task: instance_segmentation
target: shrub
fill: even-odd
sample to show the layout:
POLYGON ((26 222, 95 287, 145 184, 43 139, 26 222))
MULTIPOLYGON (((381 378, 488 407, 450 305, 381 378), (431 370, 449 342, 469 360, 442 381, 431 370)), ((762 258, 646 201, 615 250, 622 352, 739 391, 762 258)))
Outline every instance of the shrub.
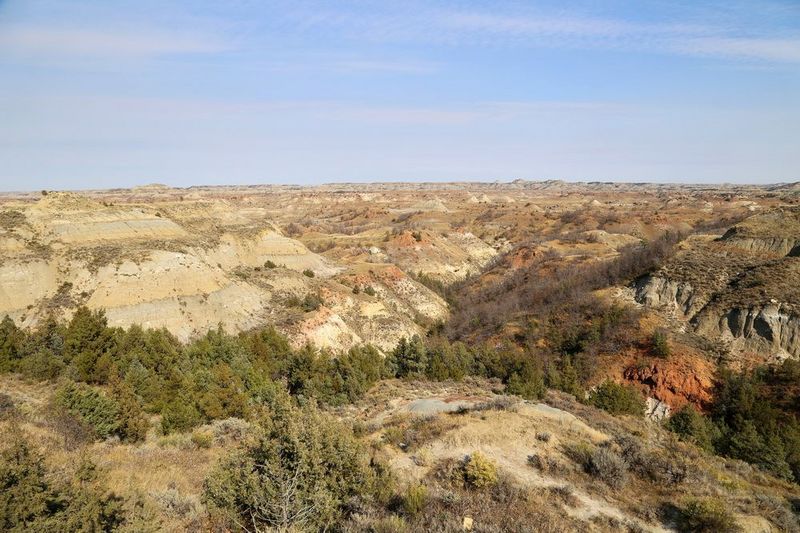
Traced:
POLYGON ((322 298, 317 294, 313 293, 309 293, 305 295, 305 296, 300 305, 301 309, 306 312, 316 311, 323 303, 322 298))
POLYGON ((4 393, 0 393, 0 420, 12 418, 16 412, 16 409, 13 400, 9 395, 4 393))
POLYGON ((651 341, 651 348, 653 355, 664 358, 670 356, 670 349, 667 332, 661 330, 657 330, 652 334, 651 341))
POLYGON ((403 434, 402 441, 406 449, 411 450, 417 449, 429 442, 439 438, 459 425, 452 418, 439 415, 432 415, 430 416, 422 416, 413 418, 410 425, 403 434))
POLYGON ((371 286, 368 286, 364 288, 364 292, 368 295, 373 297, 377 294, 376 293, 375 289, 371 286))
POLYGON ((550 493, 552 494, 564 503, 571 507, 575 507, 577 505, 578 501, 574 494, 574 490, 571 485, 565 484, 567 485, 554 486, 549 489, 550 493))
POLYGON ((56 404, 62 407, 91 426, 97 438, 105 438, 120 433, 120 409, 116 401, 103 395, 96 389, 88 385, 69 382, 58 390, 55 397, 56 404))
POLYGON ((681 440, 690 442, 707 451, 713 452, 713 440, 715 433, 715 428, 712 422, 698 412, 695 407, 689 404, 674 413, 666 422, 666 427, 678 435, 681 440))
POLYGON ((692 532, 715 533, 722 533, 739 531, 733 516, 726 506, 725 503, 717 499, 693 499, 688 501, 681 511, 681 522, 682 530, 692 532))
POLYGON ((564 448, 564 454, 585 469, 587 468, 592 454, 594 450, 592 446, 584 443, 569 443, 564 448))
POLYGON ((162 419, 161 424, 162 432, 167 435, 173 432, 179 432, 186 431, 195 427, 201 423, 201 417, 200 413, 192 401, 185 395, 181 394, 175 399, 164 407, 162 411, 162 419))
POLYGON ((309 269, 306 269, 302 271, 303 275, 310 278, 314 278, 315 276, 315 274, 313 270, 309 269))
POLYGON ((159 437, 157 442, 159 447, 165 448, 169 447, 184 450, 191 450, 194 446, 191 440, 191 434, 187 433, 173 433, 159 437))
POLYGON ((618 489, 623 485, 627 477, 628 464, 623 458, 606 446, 595 447, 582 443, 575 443, 565 447, 565 454, 582 467, 584 471, 594 477, 603 481, 613 488, 618 489))
POLYGON ((475 451, 465 461, 463 467, 463 473, 464 479, 468 486, 480 489, 491 487, 497 484, 498 478, 496 464, 479 452, 475 451))
POLYGON ((63 371, 65 366, 62 360, 53 354, 50 350, 45 349, 41 349, 19 361, 18 365, 18 369, 25 377, 42 381, 47 380, 53 380, 60 376, 63 371))
POLYGON ((428 495, 427 488, 421 484, 408 486, 403 499, 403 509, 406 514, 412 517, 416 516, 424 510, 428 500, 428 495))
POLYGON ((618 489, 622 487, 627 478, 627 473, 628 465, 617 453, 606 447, 598 447, 589 457, 589 459, 585 466, 585 470, 591 475, 601 480, 614 489, 618 489))
POLYGON ((367 457, 359 444, 346 428, 308 403, 303 408, 295 407, 288 395, 279 393, 272 399, 270 413, 260 416, 254 439, 229 455, 214 469, 205 481, 203 499, 213 513, 233 524, 246 524, 256 530, 270 529, 327 530, 348 514, 347 502, 369 491, 372 479, 367 457))
POLYGON ((588 403, 616 415, 622 414, 626 414, 640 417, 644 417, 645 407, 645 401, 642 395, 634 387, 615 383, 610 381, 606 381, 590 393, 588 403))
POLYGON ((39 452, 33 448, 21 433, 11 435, 10 443, 0 453, 0 531, 112 531, 122 523, 121 501, 113 495, 107 495, 101 484, 95 466, 90 462, 82 460, 73 476, 69 476, 47 471, 43 458, 39 452))
POLYGON ((267 260, 264 264, 264 268, 269 269, 273 269, 277 267, 277 265, 272 261, 271 260, 267 260))
POLYGON ((247 435, 250 429, 250 425, 247 421, 237 418, 229 418, 221 420, 217 420, 211 423, 211 429, 215 440, 221 442, 229 441, 238 442, 242 441, 247 435))
POLYGON ((563 475, 567 470, 566 466, 553 456, 545 456, 538 454, 534 454, 527 457, 527 464, 531 467, 546 473, 553 475, 563 475))
POLYGON ((197 447, 203 449, 207 449, 211 447, 213 443, 214 439, 214 435, 209 431, 200 430, 196 430, 192 432, 191 438, 191 442, 197 447))
POLYGON ((372 533, 403 533, 408 531, 408 527, 403 518, 395 515, 391 515, 386 517, 380 518, 372 522, 368 531, 372 533))
POLYGON ((394 426, 386 427, 383 433, 383 440, 387 443, 400 448, 401 444, 405 446, 404 439, 405 433, 401 428, 394 426))

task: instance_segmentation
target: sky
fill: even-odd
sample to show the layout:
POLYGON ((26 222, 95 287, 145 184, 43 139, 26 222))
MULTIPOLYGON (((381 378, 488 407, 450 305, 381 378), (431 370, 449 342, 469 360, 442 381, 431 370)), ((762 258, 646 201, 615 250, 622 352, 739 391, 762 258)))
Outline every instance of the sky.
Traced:
POLYGON ((800 180, 800 0, 704 0, 464 1, 167 0, 0 0, 0 190, 112 188, 154 183, 173 185, 282 183, 315 184, 341 181, 568 180, 770 183, 800 180))

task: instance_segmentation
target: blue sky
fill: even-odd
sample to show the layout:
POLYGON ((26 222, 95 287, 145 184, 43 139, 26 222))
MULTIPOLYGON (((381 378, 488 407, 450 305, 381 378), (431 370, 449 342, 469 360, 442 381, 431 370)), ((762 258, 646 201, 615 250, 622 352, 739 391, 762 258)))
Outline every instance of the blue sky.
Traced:
POLYGON ((66 189, 127 186, 155 182, 173 185, 252 183, 320 183, 336 181, 544 179, 705 182, 771 182, 800 180, 800 3, 796 0, 420 1, 165 1, 0 0, 0 190, 66 189))

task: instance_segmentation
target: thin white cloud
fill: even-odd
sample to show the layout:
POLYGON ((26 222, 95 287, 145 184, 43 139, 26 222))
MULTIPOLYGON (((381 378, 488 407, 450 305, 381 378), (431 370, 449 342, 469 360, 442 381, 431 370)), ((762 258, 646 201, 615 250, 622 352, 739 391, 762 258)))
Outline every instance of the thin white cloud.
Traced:
POLYGON ((780 34, 773 28, 738 18, 734 20, 724 17, 715 18, 687 12, 685 16, 657 21, 647 21, 622 18, 588 16, 575 12, 562 11, 552 12, 527 9, 467 10, 457 8, 441 9, 416 5, 415 10, 409 7, 365 12, 326 9, 317 5, 313 10, 298 9, 288 15, 298 30, 310 32, 333 31, 345 38, 358 41, 401 42, 462 46, 524 46, 548 48, 595 49, 600 48, 767 62, 800 62, 800 36, 780 34))
MULTIPOLYGON (((31 97, 17 100, 6 108, 0 100, 0 110, 7 114, 29 114, 28 109, 37 109, 37 116, 48 117, 61 116, 59 123, 67 126, 66 135, 73 135, 76 115, 94 116, 103 125, 109 117, 134 117, 138 120, 148 122, 173 122, 199 124, 227 122, 265 124, 281 119, 293 124, 308 121, 312 123, 357 124, 386 127, 414 125, 443 127, 450 126, 500 124, 521 121, 533 124, 547 122, 551 117, 572 114, 610 117, 625 113, 637 113, 636 109, 629 105, 602 101, 483 101, 463 102, 441 107, 402 105, 375 105, 335 100, 255 100, 231 102, 223 100, 180 98, 137 98, 72 96, 60 98, 31 97)), ((25 136, 25 127, 5 130, 0 127, 0 143, 17 141, 25 136)), ((41 135, 35 124, 32 134, 41 135)), ((96 130, 102 132, 108 131, 104 125, 96 130)))
POLYGON ((335 61, 329 64, 329 67, 334 70, 346 72, 380 72, 404 74, 425 74, 433 72, 438 69, 438 65, 432 62, 412 61, 380 60, 370 60, 355 59, 347 60, 335 61))
POLYGON ((509 16, 484 13, 461 13, 457 12, 448 14, 443 17, 444 25, 464 31, 487 32, 495 34, 500 34, 524 36, 557 36, 602 37, 619 37, 634 32, 636 27, 623 21, 566 17, 529 16, 525 17, 509 16))
POLYGON ((774 62, 800 62, 800 39, 743 38, 725 37, 704 37, 689 39, 676 43, 676 50, 695 55, 716 56, 760 60, 774 62))
POLYGON ((145 57, 175 54, 212 53, 226 50, 228 46, 216 38, 163 32, 99 31, 101 30, 42 27, 12 27, 3 29, 0 33, 0 53, 12 53, 25 56, 42 57, 63 57, 68 56, 91 57, 145 57))

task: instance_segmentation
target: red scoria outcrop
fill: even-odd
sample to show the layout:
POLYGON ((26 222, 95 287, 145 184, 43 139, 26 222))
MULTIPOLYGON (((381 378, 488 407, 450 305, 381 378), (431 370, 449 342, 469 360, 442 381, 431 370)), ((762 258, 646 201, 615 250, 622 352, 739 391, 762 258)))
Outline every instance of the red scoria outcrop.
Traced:
POLYGON ((641 359, 623 370, 622 377, 627 381, 646 386, 648 390, 648 395, 668 404, 673 410, 678 409, 689 403, 702 409, 708 405, 712 398, 714 366, 711 362, 700 357, 689 355, 674 355, 665 359, 653 358, 641 359))

